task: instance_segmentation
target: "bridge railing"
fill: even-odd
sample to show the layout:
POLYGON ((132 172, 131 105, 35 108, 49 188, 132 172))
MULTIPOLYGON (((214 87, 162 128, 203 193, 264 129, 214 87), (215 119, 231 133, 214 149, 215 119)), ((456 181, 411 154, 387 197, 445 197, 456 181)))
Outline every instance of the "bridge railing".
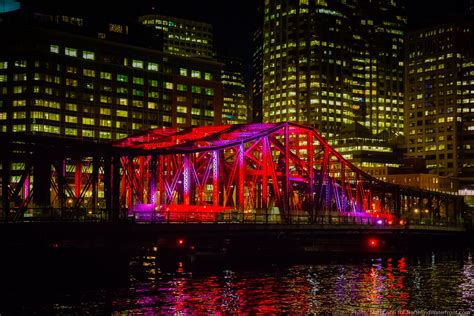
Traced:
MULTIPOLYGON (((364 216, 342 215, 318 215, 313 218, 306 214, 295 214, 284 220, 280 214, 269 214, 233 212, 146 212, 143 211, 130 212, 126 209, 120 210, 121 218, 127 217, 128 222, 164 224, 276 224, 309 225, 338 226, 357 225, 379 227, 398 227, 423 226, 452 227, 464 227, 465 223, 461 220, 457 221, 453 221, 446 218, 403 218, 392 222, 385 219, 364 216)), ((98 209, 93 212, 82 209, 70 208, 66 209, 44 208, 37 208, 35 209, 29 209, 23 216, 16 218, 14 210, 11 210, 8 221, 35 222, 104 222, 109 221, 105 209, 98 209)))
POLYGON ((311 225, 340 226, 355 225, 382 227, 398 226, 409 227, 410 225, 423 226, 464 227, 463 221, 458 221, 454 222, 447 219, 433 219, 429 218, 415 219, 402 219, 398 221, 389 221, 382 218, 341 215, 318 215, 312 219, 309 215, 304 214, 298 215, 291 215, 286 221, 279 215, 250 213, 232 212, 211 212, 207 213, 199 212, 167 212, 163 213, 151 212, 133 212, 129 214, 129 219, 138 223, 186 224, 203 224, 207 223, 222 224, 276 224, 311 225))

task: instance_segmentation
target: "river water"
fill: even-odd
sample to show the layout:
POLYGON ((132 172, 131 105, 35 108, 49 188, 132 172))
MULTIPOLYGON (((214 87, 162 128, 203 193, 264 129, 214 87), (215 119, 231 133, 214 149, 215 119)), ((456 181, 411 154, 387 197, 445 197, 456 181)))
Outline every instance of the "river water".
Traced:
POLYGON ((114 314, 226 314, 234 312, 257 314, 314 314, 339 312, 360 314, 396 311, 427 311, 436 312, 447 311, 467 315, 474 313, 474 254, 469 249, 448 253, 430 253, 379 257, 375 255, 355 258, 349 256, 313 258, 301 262, 281 261, 238 262, 234 260, 221 262, 192 262, 184 260, 161 260, 159 252, 149 249, 139 256, 134 255, 126 260, 111 259, 107 260, 81 256, 80 260, 55 256, 43 261, 22 258, 22 262, 5 267, 0 272, 0 314, 18 313, 65 314, 87 314, 91 315, 114 314))

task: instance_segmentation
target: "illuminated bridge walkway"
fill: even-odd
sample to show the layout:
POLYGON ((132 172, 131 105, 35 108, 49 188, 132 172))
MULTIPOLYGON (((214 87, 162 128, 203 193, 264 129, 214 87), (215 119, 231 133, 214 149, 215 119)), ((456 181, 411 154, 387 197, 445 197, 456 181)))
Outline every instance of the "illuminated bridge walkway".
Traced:
POLYGON ((315 129, 292 123, 232 125, 198 127, 179 130, 171 128, 150 130, 109 144, 90 143, 17 134, 3 137, 0 141, 9 155, 2 155, 2 208, 3 220, 9 222, 34 221, 102 221, 112 222, 135 221, 141 223, 178 224, 252 224, 346 226, 406 228, 411 225, 458 229, 463 226, 464 206, 461 198, 452 195, 420 190, 382 182, 363 172, 346 160, 325 141, 315 129))

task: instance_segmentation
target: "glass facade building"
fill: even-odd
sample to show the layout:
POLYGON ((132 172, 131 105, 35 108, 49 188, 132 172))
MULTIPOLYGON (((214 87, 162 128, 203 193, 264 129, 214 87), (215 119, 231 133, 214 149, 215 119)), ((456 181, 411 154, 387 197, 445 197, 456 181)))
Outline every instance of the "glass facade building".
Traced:
POLYGON ((211 24, 168 16, 156 15, 147 15, 139 17, 139 23, 156 31, 163 40, 163 51, 175 55, 191 57, 214 58, 213 39, 213 33, 211 24))
POLYGON ((4 44, 0 53, 0 132, 14 133, 19 132, 36 133, 104 141, 122 138, 136 131, 159 127, 178 127, 220 124, 223 97, 220 79, 221 64, 213 60, 181 57, 136 45, 136 39, 132 28, 126 25, 109 23, 103 28, 91 33, 86 21, 82 18, 34 13, 28 15, 34 22, 26 24, 11 24, 19 18, 9 17, 0 25, 1 38, 4 44), (67 25, 73 29, 66 33, 67 25))
POLYGON ((460 181, 461 188, 471 186, 474 179, 474 146, 473 140, 474 126, 474 65, 473 61, 474 43, 474 27, 472 23, 466 23, 441 25, 411 32, 407 39, 406 64, 406 75, 405 128, 407 152, 408 157, 418 157, 426 159, 427 167, 431 173, 446 177, 451 177, 460 181))
POLYGON ((375 135, 387 130, 396 133, 403 132, 403 40, 406 21, 404 14, 404 7, 400 1, 364 1, 286 0, 272 1, 266 0, 263 7, 263 122, 295 121, 314 126, 332 143, 337 143, 337 137, 342 127, 356 122, 367 128, 375 135))

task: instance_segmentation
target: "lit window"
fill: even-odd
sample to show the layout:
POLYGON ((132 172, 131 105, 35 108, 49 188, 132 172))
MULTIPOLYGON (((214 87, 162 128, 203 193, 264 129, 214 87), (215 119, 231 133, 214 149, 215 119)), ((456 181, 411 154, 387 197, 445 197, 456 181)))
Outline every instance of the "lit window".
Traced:
POLYGON ((77 111, 77 104, 70 103, 66 103, 66 110, 71 111, 77 111))
POLYGON ((103 115, 111 115, 111 109, 107 108, 100 108, 100 114, 103 115))
POLYGON ((187 107, 185 106, 177 106, 177 112, 180 113, 187 113, 187 107))
POLYGON ((26 100, 13 100, 13 106, 15 107, 26 106, 26 100))
POLYGON ((111 133, 111 132, 100 131, 99 133, 99 137, 103 139, 110 139, 112 138, 111 133))
POLYGON ((100 72, 100 78, 103 79, 111 80, 112 78, 112 74, 108 72, 100 72))
POLYGON ((87 51, 83 51, 83 58, 89 60, 95 60, 95 53, 93 52, 87 51))
POLYGON ((66 115, 65 118, 65 122, 68 123, 77 123, 77 117, 75 116, 66 115))
POLYGON ((144 65, 143 61, 139 60, 132 60, 132 67, 137 68, 141 68, 141 70, 144 66, 144 65))
POLYGON ((169 89, 173 89, 173 83, 171 82, 164 82, 164 88, 169 89))
POLYGON ((128 94, 128 89, 124 87, 117 87, 117 93, 124 94, 128 94))
POLYGON ((7 75, 6 74, 4 75, 0 75, 0 82, 7 82, 7 75))
POLYGON ((50 45, 50 52, 53 53, 57 53, 58 55, 59 51, 59 46, 57 45, 50 45))
POLYGON ((116 116, 121 117, 128 117, 128 111, 124 110, 116 110, 116 116))
POLYGON ((177 90, 179 91, 183 91, 183 92, 187 91, 187 85, 183 84, 177 84, 177 90))
POLYGON ((154 63, 148 63, 147 69, 153 71, 158 71, 158 64, 154 63))
POLYGON ((149 91, 148 93, 148 97, 151 98, 157 98, 159 97, 159 93, 156 91, 149 91))
POLYGON ((133 89, 133 95, 136 96, 144 96, 144 94, 143 90, 137 89, 133 89))
POLYGON ((65 132, 66 135, 77 136, 77 129, 71 128, 67 128, 66 127, 65 132))
POLYGON ((200 71, 194 70, 192 70, 191 75, 191 77, 196 78, 201 78, 201 74, 200 71))
POLYGON ((65 50, 65 55, 72 57, 77 57, 77 49, 66 47, 65 50))
POLYGON ((19 60, 15 61, 15 67, 19 67, 24 68, 27 66, 27 61, 25 60, 19 60))
POLYGON ((214 89, 210 88, 205 88, 205 94, 209 96, 213 96, 214 94, 214 89))
POLYGON ((137 107, 143 107, 143 101, 141 100, 132 100, 132 106, 137 107))
POLYGON ((112 121, 110 120, 106 120, 102 119, 101 121, 100 119, 100 126, 107 127, 111 127, 112 125, 112 121))
POLYGON ((94 137, 94 133, 95 134, 93 130, 82 130, 82 136, 85 137, 94 137))
POLYGON ((205 76, 205 80, 212 80, 212 74, 211 73, 207 73, 206 71, 205 76))
POLYGON ((124 98, 118 98, 118 104, 123 105, 128 105, 128 99, 124 98))
POLYGON ((95 70, 87 69, 83 69, 83 75, 86 76, 91 77, 95 77, 95 70))
POLYGON ((143 85, 144 83, 144 79, 139 77, 133 77, 133 83, 136 84, 143 85))
POLYGON ((95 123, 95 119, 93 118, 82 118, 82 123, 86 125, 94 125, 95 123))
POLYGON ((128 82, 128 77, 127 75, 119 74, 117 76, 117 81, 122 82, 128 82))
POLYGON ((183 68, 180 68, 180 75, 183 76, 187 76, 187 69, 183 68))
POLYGON ((6 61, 0 61, 0 69, 7 69, 8 67, 8 62, 6 61))

